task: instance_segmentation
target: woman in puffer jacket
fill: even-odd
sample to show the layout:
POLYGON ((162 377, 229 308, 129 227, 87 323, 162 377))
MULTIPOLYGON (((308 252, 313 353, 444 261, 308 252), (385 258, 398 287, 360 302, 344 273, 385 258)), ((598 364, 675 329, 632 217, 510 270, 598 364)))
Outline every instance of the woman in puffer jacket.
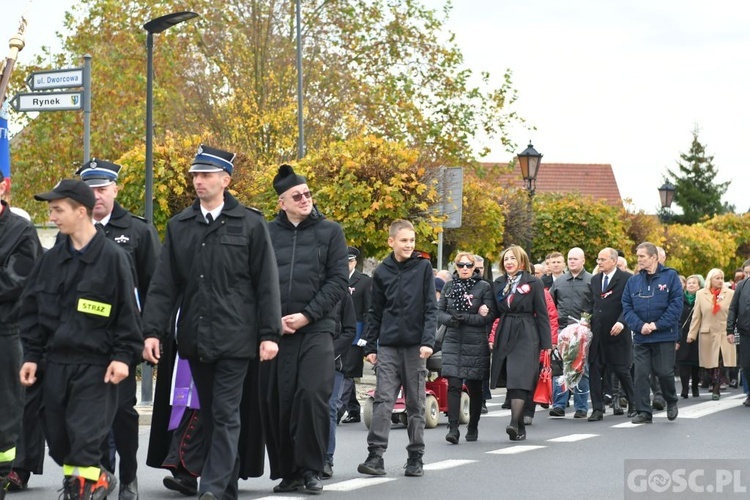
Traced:
POLYGON ((470 398, 470 416, 466 437, 466 441, 476 441, 478 434, 478 425, 483 399, 482 383, 488 376, 489 371, 490 355, 487 337, 487 326, 493 321, 495 308, 491 285, 474 270, 475 260, 473 253, 459 252, 454 261, 456 268, 452 280, 445 284, 438 305, 438 322, 447 327, 442 346, 442 375, 448 379, 448 403, 449 431, 446 437, 447 441, 454 444, 459 443, 459 416, 462 388, 465 379, 470 398))

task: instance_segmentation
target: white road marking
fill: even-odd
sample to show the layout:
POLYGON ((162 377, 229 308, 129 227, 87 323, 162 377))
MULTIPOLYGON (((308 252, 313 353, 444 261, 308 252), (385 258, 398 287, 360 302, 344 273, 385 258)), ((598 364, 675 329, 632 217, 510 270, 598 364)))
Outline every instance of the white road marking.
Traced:
POLYGON ((519 445, 491 451, 487 452, 489 454, 498 454, 502 455, 509 454, 516 454, 543 448, 547 446, 537 445, 519 445))
POLYGON ((486 414, 482 414, 481 418, 494 417, 506 417, 510 416, 511 412, 512 411, 503 409, 498 411, 492 410, 486 414))
POLYGON ((477 460, 469 460, 450 459, 442 461, 423 465, 423 470, 443 470, 452 468, 472 463, 477 462, 477 460))
POLYGON ((647 424, 635 424, 629 421, 619 424, 617 424, 610 427, 613 428, 630 428, 639 427, 647 424))
MULTIPOLYGON (((736 407, 741 406, 742 402, 746 396, 742 393, 732 396, 723 396, 719 401, 708 401, 680 408, 678 403, 679 413, 677 419, 685 418, 690 419, 697 419, 721 411, 736 407)), ((653 418, 667 418, 666 411, 653 414, 653 418)))
MULTIPOLYGON (((370 478, 359 478, 343 481, 329 485, 324 483, 324 492, 329 491, 337 491, 341 492, 352 491, 363 488, 381 484, 396 480, 396 478, 390 477, 372 477, 370 478)), ((280 498, 282 497, 275 496, 272 498, 280 498)))
POLYGON ((556 438, 548 439, 547 442, 574 442, 583 440, 599 436, 599 434, 570 434, 572 435, 563 436, 556 438))

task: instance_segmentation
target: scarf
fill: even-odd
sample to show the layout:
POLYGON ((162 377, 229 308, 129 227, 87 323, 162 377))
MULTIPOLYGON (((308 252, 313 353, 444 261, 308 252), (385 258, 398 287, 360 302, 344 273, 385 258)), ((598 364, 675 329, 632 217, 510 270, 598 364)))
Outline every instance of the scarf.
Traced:
POLYGON ((686 291, 685 290, 684 295, 685 301, 692 307, 694 304, 696 295, 695 294, 691 294, 686 291))
POLYGON ((477 282, 476 278, 471 277, 466 279, 452 279, 453 286, 448 297, 454 299, 454 308, 460 312, 466 312, 471 308, 473 296, 469 292, 477 282))
POLYGON ((713 305, 712 314, 716 315, 719 311, 721 306, 718 302, 718 297, 722 291, 722 289, 711 289, 711 291, 713 298, 713 305))
POLYGON ((498 297, 498 301, 500 302, 510 295, 514 292, 522 275, 522 272, 518 272, 516 276, 512 278, 510 276, 506 275, 507 282, 505 286, 498 297))

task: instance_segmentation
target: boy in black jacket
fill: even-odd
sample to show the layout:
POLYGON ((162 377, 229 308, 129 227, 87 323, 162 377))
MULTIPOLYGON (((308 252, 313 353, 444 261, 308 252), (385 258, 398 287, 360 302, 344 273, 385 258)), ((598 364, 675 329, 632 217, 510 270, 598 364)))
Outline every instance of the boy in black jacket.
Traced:
POLYGON ((368 436, 368 458, 358 466, 358 472, 371 475, 385 475, 383 455, 387 447, 393 407, 400 387, 404 387, 408 420, 408 458, 405 468, 405 476, 423 476, 425 387, 426 359, 432 356, 437 325, 437 306, 434 277, 430 262, 414 252, 415 232, 411 222, 396 219, 390 226, 388 242, 393 251, 373 272, 372 299, 364 338, 366 342, 365 351, 368 361, 376 365, 377 382, 374 401, 372 420, 368 436))

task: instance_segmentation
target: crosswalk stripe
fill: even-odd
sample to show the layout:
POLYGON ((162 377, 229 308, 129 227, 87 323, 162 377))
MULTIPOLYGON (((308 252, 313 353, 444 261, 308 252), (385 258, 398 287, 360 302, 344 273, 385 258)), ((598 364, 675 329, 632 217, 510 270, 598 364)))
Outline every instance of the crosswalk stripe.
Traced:
MULTIPOLYGON (((681 408, 678 407, 679 411, 678 419, 686 418, 689 419, 697 419, 721 411, 736 407, 741 406, 740 399, 747 397, 743 394, 737 394, 737 395, 725 397, 717 401, 708 401, 691 405, 681 408)), ((666 418, 666 412, 660 412, 653 415, 654 418, 666 418)))
POLYGON ((519 445, 491 451, 487 452, 489 454, 498 454, 502 455, 509 454, 516 454, 543 448, 547 446, 537 445, 519 445))
POLYGON ((504 410, 495 411, 497 410, 492 410, 488 413, 481 416, 481 418, 494 417, 507 417, 511 415, 511 411, 503 409, 504 410))
POLYGON ((556 438, 548 439, 547 442, 574 442, 583 440, 599 436, 599 434, 572 434, 570 435, 563 436, 556 438))
MULTIPOLYGON (((324 486, 324 491, 337 491, 341 492, 352 491, 363 488, 381 484, 396 480, 396 478, 382 477, 372 477, 370 478, 358 478, 344 481, 324 486)), ((275 496, 272 498, 280 498, 282 497, 275 496)))
POLYGON ((423 470, 441 470, 448 469, 471 463, 477 462, 477 460, 448 459, 443 461, 423 465, 423 470))
POLYGON ((635 424, 631 422, 625 422, 623 423, 622 423, 611 426, 611 428, 630 428, 639 427, 647 424, 635 424))

